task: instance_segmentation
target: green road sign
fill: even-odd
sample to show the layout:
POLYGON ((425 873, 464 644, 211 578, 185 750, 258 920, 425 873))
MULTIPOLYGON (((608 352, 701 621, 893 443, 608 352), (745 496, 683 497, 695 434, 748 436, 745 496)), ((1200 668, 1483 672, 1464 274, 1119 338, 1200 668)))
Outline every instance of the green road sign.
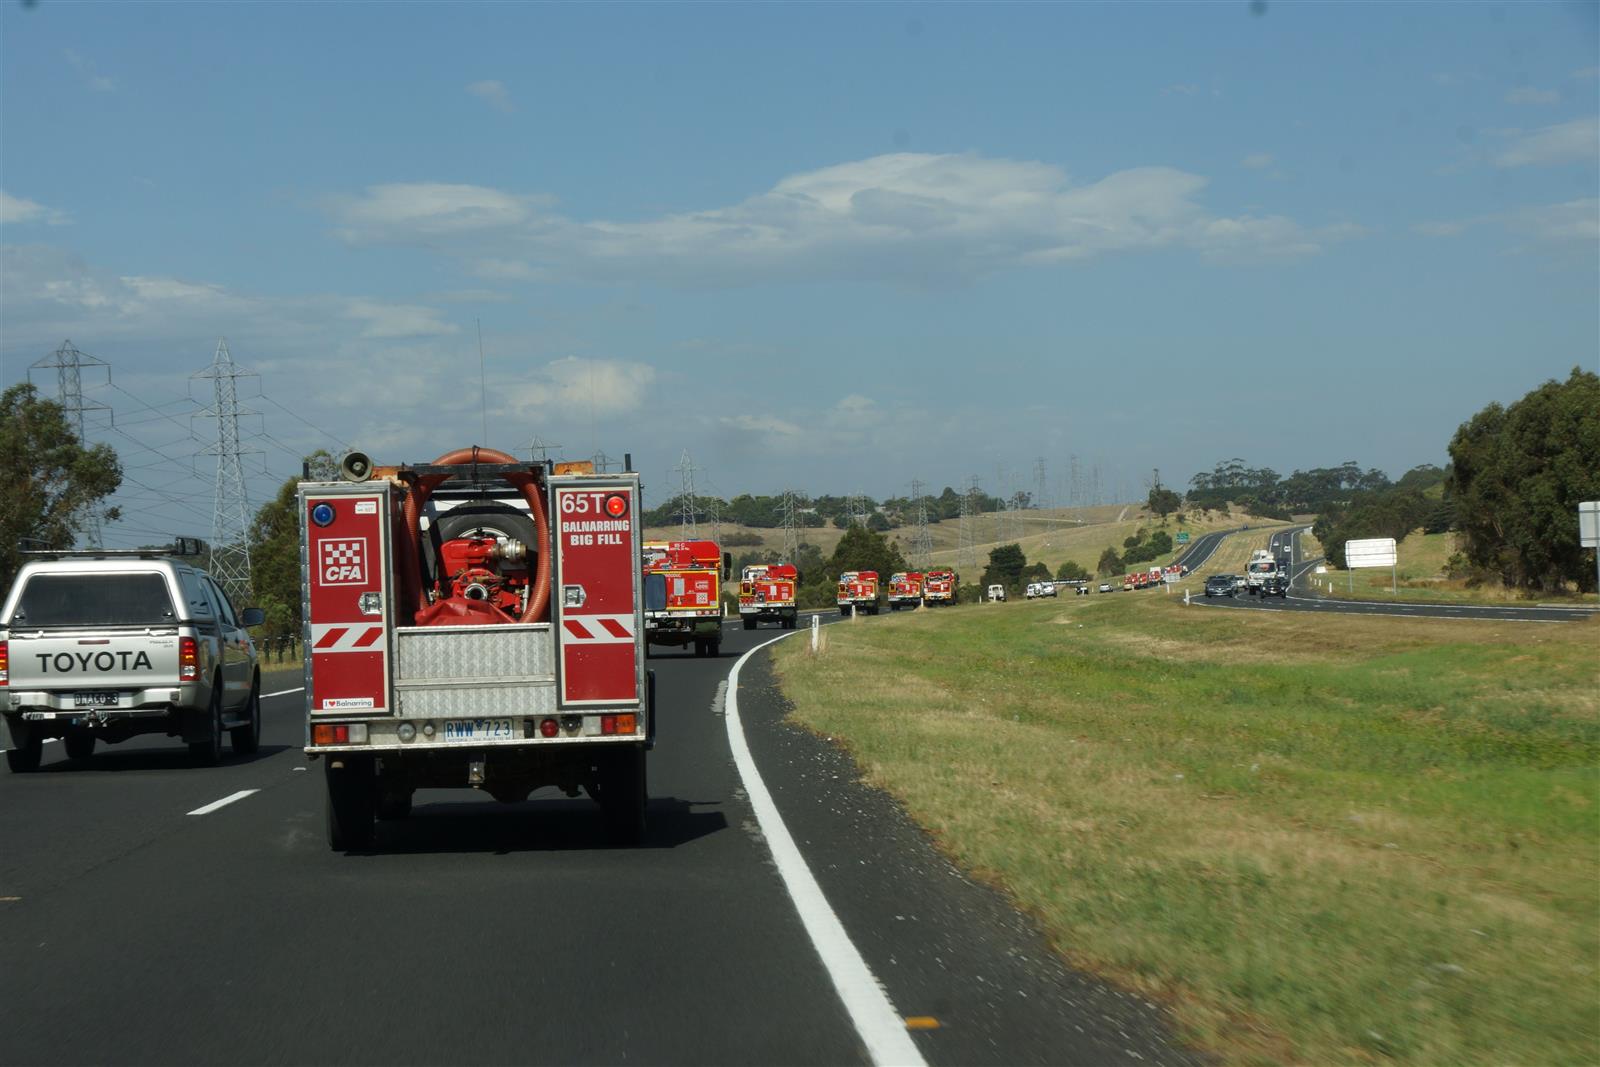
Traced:
POLYGON ((1187 544, 1190 539, 1190 533, 1181 531, 1176 534, 1176 544, 1187 544))

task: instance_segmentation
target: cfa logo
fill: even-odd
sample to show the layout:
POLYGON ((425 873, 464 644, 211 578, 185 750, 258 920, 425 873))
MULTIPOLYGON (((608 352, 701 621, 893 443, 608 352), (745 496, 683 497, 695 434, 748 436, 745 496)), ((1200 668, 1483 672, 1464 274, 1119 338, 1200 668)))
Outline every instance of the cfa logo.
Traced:
POLYGON ((321 540, 318 545, 318 575, 321 585, 365 584, 367 580, 366 569, 366 538, 349 539, 321 540))

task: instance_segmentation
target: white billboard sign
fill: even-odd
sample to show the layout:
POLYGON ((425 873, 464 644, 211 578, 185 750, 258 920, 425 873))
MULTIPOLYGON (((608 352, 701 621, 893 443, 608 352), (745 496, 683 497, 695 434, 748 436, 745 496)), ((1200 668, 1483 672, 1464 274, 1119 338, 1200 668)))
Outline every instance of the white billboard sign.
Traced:
POLYGON ((1589 501, 1579 503, 1579 525, 1581 548, 1600 548, 1600 501, 1589 501))
POLYGON ((1397 563, 1397 551, 1395 538, 1375 538, 1346 541, 1345 546, 1346 568, 1351 569, 1381 567, 1395 567, 1397 563))

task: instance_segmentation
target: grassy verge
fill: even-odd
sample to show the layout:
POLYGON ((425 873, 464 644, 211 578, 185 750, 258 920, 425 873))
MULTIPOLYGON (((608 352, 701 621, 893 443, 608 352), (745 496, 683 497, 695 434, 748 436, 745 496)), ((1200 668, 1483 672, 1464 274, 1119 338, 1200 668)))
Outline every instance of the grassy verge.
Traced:
POLYGON ((1187 610, 1176 597, 1130 594, 936 612, 826 628, 824 653, 813 659, 800 641, 778 646, 778 670, 799 722, 847 742, 870 780, 892 790, 962 865, 1004 887, 1051 931, 1058 949, 1077 964, 1172 1004, 1186 1037, 1231 1062, 1592 1063, 1599 1060, 1600 806, 1600 621, 1539 625, 1187 610))
MULTIPOLYGON (((1424 534, 1419 529, 1397 544, 1398 565, 1393 576, 1389 569, 1330 570, 1324 575, 1308 574, 1305 580, 1320 584, 1322 593, 1338 598, 1373 599, 1427 602, 1506 604, 1528 603, 1530 599, 1518 590, 1510 590, 1498 585, 1469 586, 1464 580, 1446 576, 1447 562, 1457 548, 1454 533, 1424 534)), ((1596 596, 1573 594, 1540 594, 1532 598, 1539 602, 1578 605, 1595 603, 1596 596)), ((1320 546, 1312 553, 1313 540, 1302 534, 1302 551, 1309 555, 1320 554, 1320 546)))

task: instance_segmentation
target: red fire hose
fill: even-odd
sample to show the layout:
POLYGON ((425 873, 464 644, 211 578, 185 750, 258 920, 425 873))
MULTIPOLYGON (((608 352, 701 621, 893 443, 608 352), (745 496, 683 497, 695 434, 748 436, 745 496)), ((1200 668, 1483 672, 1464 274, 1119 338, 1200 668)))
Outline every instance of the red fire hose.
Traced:
MULTIPOLYGON (((419 477, 404 502, 402 536, 398 538, 403 572, 401 598, 419 612, 430 606, 420 581, 421 539, 420 516, 433 491, 451 475, 431 474, 419 477)), ((501 475, 521 493, 531 509, 538 545, 529 547, 537 552, 534 581, 527 607, 518 621, 524 623, 547 621, 551 577, 548 518, 543 494, 533 473, 508 472, 501 475)), ((499 450, 469 446, 447 453, 432 461, 435 466, 481 463, 492 464, 517 464, 519 460, 499 450)))

